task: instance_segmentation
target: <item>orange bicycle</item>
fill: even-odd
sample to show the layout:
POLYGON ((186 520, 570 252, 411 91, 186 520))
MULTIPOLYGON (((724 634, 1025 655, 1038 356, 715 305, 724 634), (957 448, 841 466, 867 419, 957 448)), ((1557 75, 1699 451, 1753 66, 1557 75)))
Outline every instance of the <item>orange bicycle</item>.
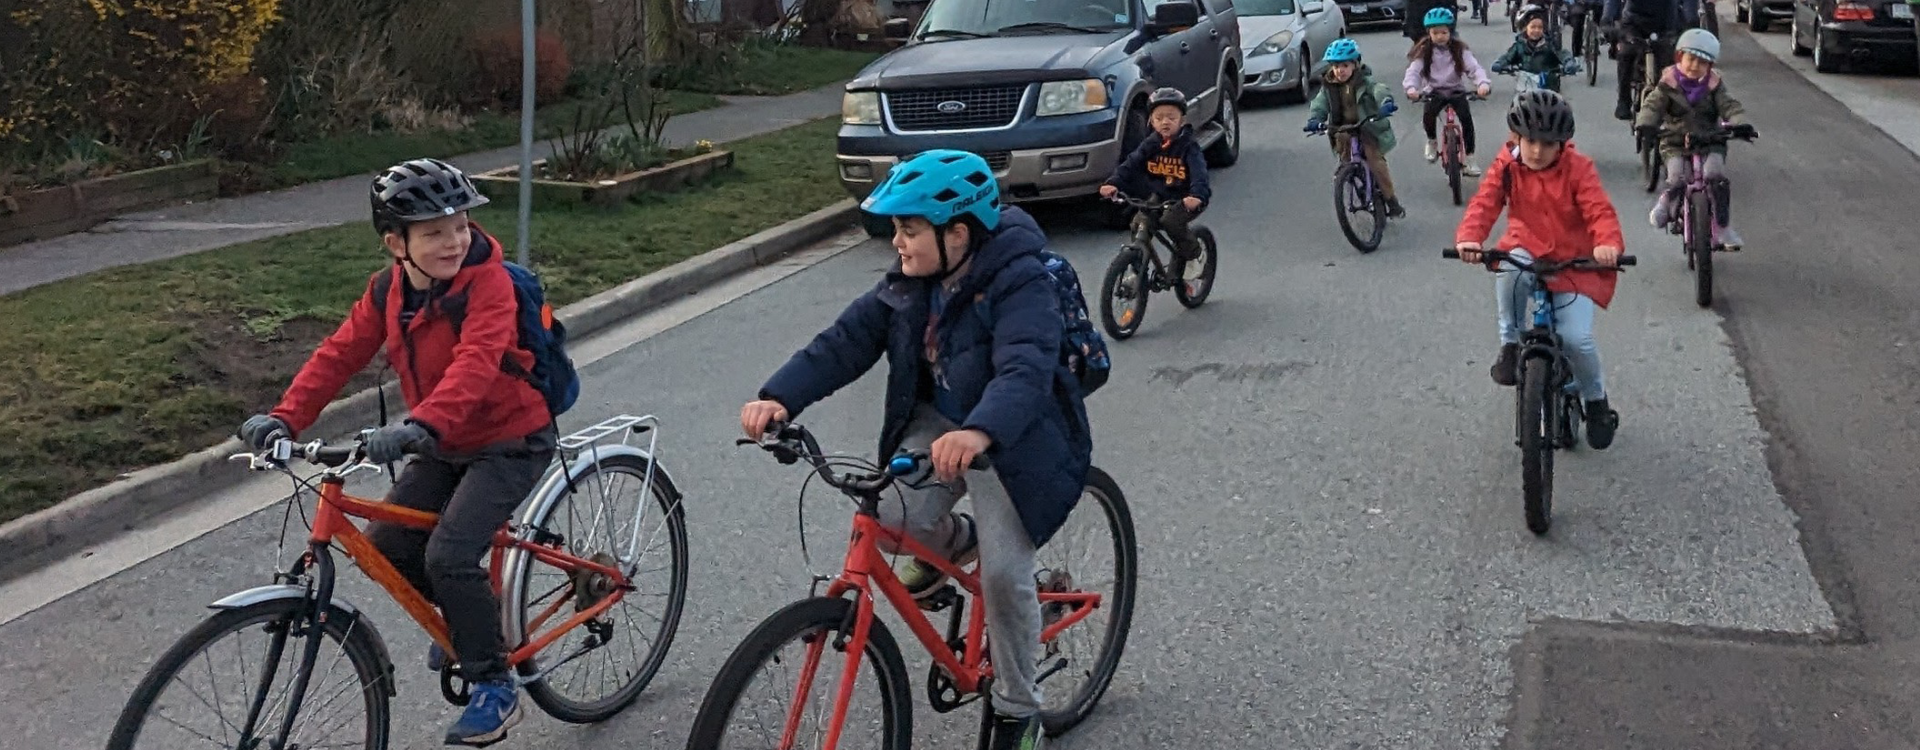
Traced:
MULTIPOLYGON (((260 452, 235 455, 256 470, 283 471, 309 490, 316 489, 287 465, 298 458, 327 468, 319 475, 318 500, 306 551, 268 585, 230 595, 209 605, 218 612, 175 642, 139 683, 114 727, 107 749, 205 747, 275 750, 328 747, 386 748, 390 740, 388 700, 395 694, 394 666, 382 637, 359 608, 335 594, 337 548, 395 600, 447 654, 454 653, 444 620, 424 596, 407 582, 350 517, 431 530, 437 515, 346 495, 348 476, 381 468, 365 461, 366 431, 351 447, 279 440, 260 452), (211 685, 199 689, 188 682, 205 677, 211 685)), ((536 487, 519 520, 496 532, 488 562, 516 677, 537 705, 555 718, 574 723, 602 722, 631 704, 659 670, 677 628, 686 590, 687 546, 681 495, 654 459, 658 420, 621 415, 558 440, 555 463, 536 487), (652 433, 644 449, 627 443, 641 433, 652 433), (636 481, 638 497, 624 497, 618 490, 636 481)), ((465 706, 468 691, 455 663, 441 667, 441 690, 448 701, 465 706)), ((300 505, 298 489, 288 500, 287 518, 300 505)))
MULTIPOLYGON (((978 597, 977 565, 963 571, 906 535, 882 526, 877 513, 884 492, 898 482, 915 489, 929 485, 925 451, 896 455, 884 470, 856 458, 823 456, 813 437, 801 426, 789 424, 771 426, 768 439, 739 442, 759 445, 787 464, 807 460, 816 476, 858 503, 843 571, 836 577, 815 576, 814 590, 828 582, 825 596, 811 595, 767 617, 732 653, 713 682, 694 721, 688 749, 709 750, 722 747, 833 750, 841 746, 907 750, 912 736, 907 670, 896 640, 876 615, 876 592, 888 600, 933 659, 926 686, 930 706, 944 714, 986 696, 994 673, 987 661, 986 617, 982 606, 965 613, 966 596, 978 597), (937 566, 966 592, 963 596, 951 583, 916 602, 880 550, 882 541, 937 566), (944 637, 919 611, 950 611, 944 637), (771 672, 794 672, 792 684, 765 684, 771 672), (832 695, 814 696, 815 686, 832 686, 832 695), (861 661, 871 664, 871 678, 861 679, 861 661), (824 658, 829 647, 840 657, 824 658)), ((1059 735, 1086 719, 1111 682, 1126 641, 1135 594, 1137 561, 1131 517, 1121 492, 1110 477, 1096 468, 1090 470, 1083 496, 1059 533, 1042 549, 1036 578, 1043 623, 1039 680, 1046 699, 1041 715, 1048 736, 1059 735), (1082 527, 1109 535, 1110 543, 1081 546, 1074 537, 1082 527), (1111 559, 1082 564, 1080 553, 1111 553, 1111 559), (1104 628, 1075 627, 1104 612, 1104 628), (1080 684, 1067 690, 1053 679, 1076 677, 1080 684), (1081 635, 1096 642, 1083 654, 1081 635)), ((981 747, 986 747, 991 699, 983 700, 981 747)))

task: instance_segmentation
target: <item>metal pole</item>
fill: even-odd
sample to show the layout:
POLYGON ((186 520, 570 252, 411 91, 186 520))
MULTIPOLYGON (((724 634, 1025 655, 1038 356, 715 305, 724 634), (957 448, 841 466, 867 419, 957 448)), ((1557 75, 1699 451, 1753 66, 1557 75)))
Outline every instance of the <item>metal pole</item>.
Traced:
POLYGON ((535 46, 535 0, 522 0, 521 9, 523 71, 521 106, 521 148, 518 214, 517 253, 518 263, 523 266, 529 266, 530 218, 532 202, 532 161, 535 108, 536 61, 535 46))

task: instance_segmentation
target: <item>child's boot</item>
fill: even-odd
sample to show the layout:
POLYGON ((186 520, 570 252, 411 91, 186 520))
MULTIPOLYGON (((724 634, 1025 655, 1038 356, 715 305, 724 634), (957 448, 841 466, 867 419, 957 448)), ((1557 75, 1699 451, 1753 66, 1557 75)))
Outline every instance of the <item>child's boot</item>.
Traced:
POLYGON ((1426 141, 1424 155, 1425 160, 1431 163, 1437 161, 1438 157, 1438 148, 1435 140, 1431 139, 1426 141))

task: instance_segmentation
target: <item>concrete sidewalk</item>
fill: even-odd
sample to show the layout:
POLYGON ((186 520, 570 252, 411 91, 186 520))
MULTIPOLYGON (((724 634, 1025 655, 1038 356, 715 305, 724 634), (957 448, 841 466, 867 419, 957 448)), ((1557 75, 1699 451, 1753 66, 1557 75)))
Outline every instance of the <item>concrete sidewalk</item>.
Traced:
MULTIPOLYGON (((368 221, 367 189, 372 173, 281 190, 126 215, 81 233, 0 249, 0 295, 113 267, 145 263, 314 228, 368 221)), ((724 97, 727 106, 672 117, 664 132, 669 145, 682 146, 704 139, 719 143, 751 137, 838 113, 841 105, 842 83, 780 97, 724 97)), ((518 165, 520 152, 517 146, 454 157, 450 160, 468 171, 476 172, 518 165)), ((546 142, 535 143, 535 158, 544 158, 550 150, 546 142)))

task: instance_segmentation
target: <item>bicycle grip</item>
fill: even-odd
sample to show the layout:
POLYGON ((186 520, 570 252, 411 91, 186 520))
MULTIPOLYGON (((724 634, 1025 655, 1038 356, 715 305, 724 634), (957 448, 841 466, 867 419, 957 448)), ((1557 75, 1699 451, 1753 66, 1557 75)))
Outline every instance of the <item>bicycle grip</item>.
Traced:
POLYGON ((311 452, 309 458, 312 462, 330 467, 336 468, 349 462, 355 457, 359 449, 358 447, 326 447, 311 452))
POLYGON ((1443 249, 1442 254, 1443 259, 1452 259, 1456 260, 1460 258, 1458 250, 1450 247, 1443 249))
POLYGON ((1623 267, 1637 265, 1637 260, 1635 256, 1629 255, 1622 255, 1617 260, 1617 265, 1623 267))

